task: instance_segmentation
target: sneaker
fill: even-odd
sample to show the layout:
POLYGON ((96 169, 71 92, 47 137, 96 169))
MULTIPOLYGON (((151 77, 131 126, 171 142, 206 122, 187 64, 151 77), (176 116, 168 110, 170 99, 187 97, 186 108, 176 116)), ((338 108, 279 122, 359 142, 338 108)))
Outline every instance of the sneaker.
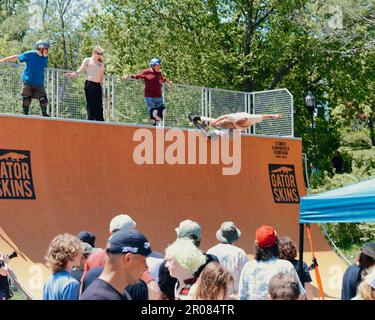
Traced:
POLYGON ((192 112, 193 113, 190 113, 188 117, 190 121, 191 122, 195 122, 201 120, 201 118, 199 114, 196 114, 192 112))

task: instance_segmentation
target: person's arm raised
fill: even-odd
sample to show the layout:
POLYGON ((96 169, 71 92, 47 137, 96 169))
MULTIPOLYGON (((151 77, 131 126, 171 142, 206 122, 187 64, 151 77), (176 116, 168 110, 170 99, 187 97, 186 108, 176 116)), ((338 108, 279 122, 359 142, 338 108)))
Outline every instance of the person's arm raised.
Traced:
POLYGON ((87 65, 87 59, 84 59, 80 67, 77 71, 73 72, 64 73, 67 78, 71 78, 75 77, 79 75, 83 72, 86 71, 87 65))
POLYGON ((281 114, 263 114, 262 117, 263 121, 265 119, 276 119, 283 118, 283 115, 281 114))
POLYGON ((5 57, 7 58, 0 59, 0 64, 8 62, 17 62, 18 60, 18 55, 12 55, 14 56, 5 57))

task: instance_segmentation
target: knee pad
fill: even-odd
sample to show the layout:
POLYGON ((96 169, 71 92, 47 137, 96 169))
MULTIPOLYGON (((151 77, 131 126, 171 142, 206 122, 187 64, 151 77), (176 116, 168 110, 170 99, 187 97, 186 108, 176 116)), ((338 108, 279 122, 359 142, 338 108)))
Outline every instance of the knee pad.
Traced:
POLYGON ((153 116, 154 111, 158 111, 158 108, 152 108, 150 111, 150 118, 151 120, 155 120, 154 114, 153 116))
POLYGON ((32 98, 29 96, 23 96, 23 106, 25 107, 29 107, 31 104, 32 98))
POLYGON ((39 102, 41 106, 47 106, 48 104, 48 100, 46 96, 43 96, 39 98, 39 102))
POLYGON ((158 116, 162 119, 163 119, 165 112, 165 107, 163 104, 161 107, 157 108, 158 112, 158 116))

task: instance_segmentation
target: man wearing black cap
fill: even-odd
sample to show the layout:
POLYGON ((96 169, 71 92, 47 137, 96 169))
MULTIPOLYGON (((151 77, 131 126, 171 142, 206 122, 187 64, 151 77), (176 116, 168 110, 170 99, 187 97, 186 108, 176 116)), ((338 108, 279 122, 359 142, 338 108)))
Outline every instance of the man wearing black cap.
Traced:
POLYGON ((357 289, 363 278, 366 274, 364 274, 367 270, 374 266, 375 266, 375 242, 371 242, 369 243, 365 243, 362 247, 354 265, 349 266, 345 272, 343 279, 341 296, 341 300, 350 300, 356 296, 357 289))
POLYGON ((130 296, 125 297, 122 293, 124 288, 131 284, 134 284, 141 276, 143 272, 147 267, 146 262, 146 258, 151 252, 150 244, 145 236, 136 230, 128 230, 124 229, 117 232, 110 237, 106 248, 107 257, 102 274, 90 285, 80 298, 82 300, 130 300, 130 296))
POLYGON ((86 231, 80 231, 76 237, 83 242, 87 243, 88 244, 93 248, 95 248, 95 243, 96 237, 95 233, 90 232, 86 231))

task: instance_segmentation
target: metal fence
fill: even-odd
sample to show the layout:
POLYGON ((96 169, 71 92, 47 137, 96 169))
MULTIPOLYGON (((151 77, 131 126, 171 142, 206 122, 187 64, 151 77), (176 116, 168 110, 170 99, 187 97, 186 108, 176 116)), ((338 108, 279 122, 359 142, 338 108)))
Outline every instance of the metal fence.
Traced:
MULTIPOLYGON (((282 89, 250 93, 176 84, 170 85, 164 84, 163 89, 163 96, 167 111, 164 123, 166 127, 191 128, 187 117, 190 112, 197 112, 204 116, 215 117, 225 114, 237 112, 245 112, 257 114, 274 113, 282 113, 285 118, 274 120, 266 120, 250 129, 247 133, 290 137, 294 135, 293 124, 293 97, 287 89, 282 89)), ((143 96, 144 85, 142 80, 123 80, 116 76, 106 76, 103 99, 104 115, 106 121, 146 125, 150 124, 149 114, 143 96)), ((48 68, 45 75, 45 85, 49 101, 48 111, 52 117, 70 119, 87 119, 86 103, 84 91, 85 74, 71 80, 64 76, 65 70, 48 68)), ((9 63, 0 66, 0 113, 22 114, 22 98, 21 94, 22 88, 21 76, 22 68, 19 64, 9 63)), ((29 110, 31 115, 40 115, 41 111, 38 102, 34 100, 29 110)))

